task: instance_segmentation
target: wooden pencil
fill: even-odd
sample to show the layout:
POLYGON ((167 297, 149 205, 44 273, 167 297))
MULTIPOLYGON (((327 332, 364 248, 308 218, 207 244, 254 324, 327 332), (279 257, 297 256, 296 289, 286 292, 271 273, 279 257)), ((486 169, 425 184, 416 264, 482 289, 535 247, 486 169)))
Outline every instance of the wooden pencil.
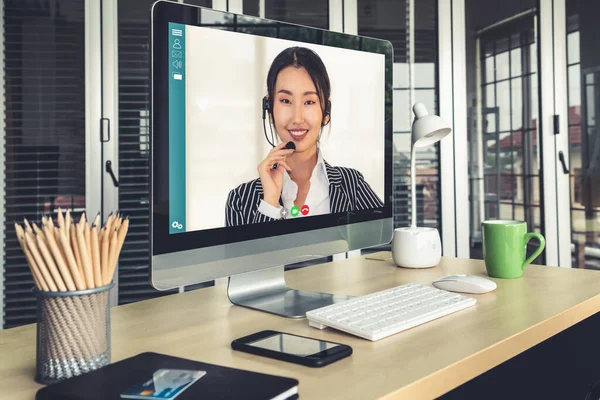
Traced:
POLYGON ((87 253, 89 257, 89 261, 91 266, 92 266, 92 273, 94 268, 93 261, 93 257, 91 245, 91 231, 89 225, 86 223, 84 223, 82 228, 83 230, 84 239, 86 246, 87 253))
MULTIPOLYGON (((34 282, 36 286, 39 290, 44 290, 41 282, 39 276, 38 278, 37 266, 34 267, 32 264, 33 261, 30 256, 28 258, 28 254, 25 250, 24 243, 24 237, 20 237, 18 233, 17 229, 14 229, 17 231, 17 239, 26 259, 28 265, 33 278, 34 282)), ((17 224, 15 222, 15 228, 17 224)))
MULTIPOLYGON (((105 229, 106 227, 105 234, 106 234, 110 235, 112 232, 112 226, 114 218, 114 214, 111 213, 107 219, 106 223, 105 224, 105 229)), ((109 235, 109 239, 110 241, 110 237, 109 235)))
POLYGON ((122 218, 119 214, 115 220, 114 225, 114 226, 117 231, 120 229, 122 222, 122 218))
POLYGON ((92 226, 94 226, 99 227, 100 225, 100 213, 99 211, 93 222, 92 226))
MULTIPOLYGON (((38 234, 36 238, 37 243, 39 252, 43 259, 47 268, 48 268, 59 291, 67 291, 67 286, 64 281, 52 257, 49 252, 47 247, 43 239, 42 235, 38 234)), ((71 280, 72 290, 76 290, 75 289, 71 280)))
POLYGON ((109 282, 112 280, 116 267, 118 260, 119 255, 123 246, 124 242, 128 229, 129 223, 129 219, 125 219, 125 221, 121 223, 117 235, 117 245, 115 251, 111 255, 111 259, 110 268, 108 272, 109 282))
POLYGON ((41 273, 44 278, 44 280, 48 286, 50 291, 58 291, 57 285, 55 283, 41 256, 33 239, 29 232, 25 232, 24 236, 27 246, 41 273))
POLYGON ((78 290, 83 290, 87 289, 83 275, 80 272, 69 240, 66 235, 66 231, 59 231, 60 241, 64 252, 67 264, 71 272, 71 274, 75 279, 75 283, 78 290))
POLYGON ((49 226, 44 227, 44 231, 46 235, 49 250, 55 261, 63 279, 65 284, 69 291, 76 291, 76 286, 81 286, 74 283, 80 276, 73 276, 72 272, 69 269, 62 254, 59 249, 54 236, 52 227, 48 225, 49 226))
POLYGON ((45 278, 41 270, 37 264, 33 256, 27 246, 25 242, 24 236, 20 239, 24 244, 24 252, 29 264, 30 268, 34 271, 34 275, 37 276, 37 280, 40 285, 42 290, 46 291, 50 291, 50 286, 46 282, 45 278))
MULTIPOLYGON (((38 290, 43 290, 43 289, 39 280, 38 281, 37 275, 36 275, 32 273, 32 276, 34 280, 34 282, 38 290)), ((33 271, 30 266, 30 269, 33 273, 33 271)))
POLYGON ((109 246, 108 257, 107 270, 105 279, 104 283, 105 285, 109 284, 112 280, 113 276, 111 272, 114 272, 112 266, 116 257, 117 259, 116 253, 118 245, 118 238, 117 240, 118 233, 114 227, 113 227, 111 232, 109 236, 109 246))
POLYGON ((58 219, 57 217, 58 224, 60 229, 65 229, 65 220, 63 216, 61 208, 59 208, 58 211, 58 219))
POLYGON ((81 276, 83 277, 85 276, 83 268, 83 264, 76 236, 76 230, 74 229, 75 225, 71 224, 73 225, 69 228, 70 234, 70 239, 71 243, 70 245, 73 251, 75 257, 76 263, 77 266, 81 276))
POLYGON ((53 228, 54 226, 54 222, 52 217, 48 216, 46 220, 47 221, 47 225, 48 225, 53 228))
POLYGON ((41 231, 39 227, 34 223, 32 224, 33 230, 33 232, 37 235, 39 235, 41 231))
POLYGON ((65 254, 63 249, 60 237, 60 228, 56 227, 55 226, 53 230, 55 241, 55 242, 59 251, 63 258, 63 260, 66 260, 65 254))
POLYGON ((42 266, 38 265, 38 264, 28 246, 26 238, 26 234, 29 235, 28 233, 21 228, 20 233, 20 241, 22 244, 25 255, 29 265, 33 272, 37 277, 40 284, 45 291, 50 291, 52 286, 48 283, 47 279, 52 280, 51 276, 47 276, 48 272, 42 270, 42 266))
POLYGON ((102 281, 105 286, 107 284, 107 280, 109 260, 109 235, 107 231, 107 227, 106 225, 102 228, 101 257, 101 263, 102 281))
POLYGON ((37 285, 40 290, 49 291, 49 287, 47 286, 45 281, 36 263, 26 245, 24 235, 25 232, 21 226, 15 223, 15 228, 17 235, 17 239, 24 253, 26 260, 27 261, 37 285))
POLYGON ((101 270, 100 249, 99 251, 98 235, 97 226, 94 225, 90 232, 91 240, 92 264, 93 264, 94 280, 96 287, 100 287, 104 285, 103 284, 101 270))
MULTIPOLYGON (((89 226, 88 224, 87 215, 84 211, 80 218, 79 224, 83 236, 84 242, 86 249, 88 261, 90 268, 92 276, 92 280, 94 283, 94 287, 98 287, 95 282, 93 261, 93 257, 91 249, 91 235, 89 226)), ((82 255, 82 262, 83 260, 83 253, 82 255)))
POLYGON ((92 268, 91 263, 91 259, 88 253, 84 237, 83 229, 84 229, 82 225, 78 225, 73 227, 76 232, 76 241, 79 247, 79 251, 81 256, 86 285, 88 289, 94 288, 95 287, 92 268))
POLYGON ((67 237, 71 237, 71 228, 72 220, 69 209, 66 210, 65 219, 65 225, 66 233, 67 237))
MULTIPOLYGON (((104 225, 103 230, 102 237, 104 237, 104 235, 111 235, 109 234, 113 231, 111 229, 114 216, 112 212, 111 213, 108 217, 104 225)), ((110 240, 110 237, 107 238, 110 240)))

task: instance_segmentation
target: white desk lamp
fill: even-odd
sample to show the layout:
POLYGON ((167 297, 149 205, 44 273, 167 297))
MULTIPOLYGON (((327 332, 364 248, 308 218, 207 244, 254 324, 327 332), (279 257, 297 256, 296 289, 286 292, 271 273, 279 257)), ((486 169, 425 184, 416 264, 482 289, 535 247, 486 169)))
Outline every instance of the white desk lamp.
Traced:
POLYGON ((416 227, 416 195, 415 164, 416 148, 424 147, 434 144, 442 139, 451 132, 451 128, 441 117, 429 114, 425 106, 421 103, 414 103, 413 110, 415 117, 412 127, 411 148, 411 226, 395 229, 392 247, 393 260, 398 266, 410 268, 426 268, 435 266, 439 263, 441 256, 441 244, 439 232, 436 228, 416 227))

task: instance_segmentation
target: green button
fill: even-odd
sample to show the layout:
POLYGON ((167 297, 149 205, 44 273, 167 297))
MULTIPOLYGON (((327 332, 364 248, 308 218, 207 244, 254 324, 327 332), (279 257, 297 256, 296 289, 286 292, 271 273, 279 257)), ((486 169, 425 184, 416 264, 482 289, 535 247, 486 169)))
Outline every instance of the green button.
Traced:
POLYGON ((290 212, 293 217, 296 217, 299 213, 299 208, 296 206, 295 206, 291 208, 290 212))

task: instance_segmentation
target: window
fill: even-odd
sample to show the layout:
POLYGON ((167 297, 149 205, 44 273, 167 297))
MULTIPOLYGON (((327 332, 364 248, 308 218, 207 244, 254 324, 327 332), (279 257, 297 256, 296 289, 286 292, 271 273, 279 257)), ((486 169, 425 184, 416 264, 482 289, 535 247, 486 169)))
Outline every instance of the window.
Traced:
POLYGON ((4 116, 5 126, 3 151, 5 172, 4 213, 4 329, 36 322, 36 300, 32 291, 34 284, 30 271, 16 238, 12 222, 24 219, 39 223, 41 216, 52 212, 58 207, 67 207, 81 211, 85 204, 85 63, 84 0, 3 0, 4 88, 4 116))
MULTIPOLYGON (((423 102, 430 113, 438 113, 437 50, 437 0, 420 0, 414 2, 414 9, 409 9, 407 0, 358 0, 358 34, 388 40, 394 45, 393 85, 394 129, 394 204, 393 209, 394 227, 410 226, 410 131, 413 118, 412 113, 412 105, 416 102, 423 102), (410 13, 414 13, 414 27, 409 26, 410 13)), ((417 212, 417 225, 440 228, 441 217, 439 171, 439 144, 417 150, 416 168, 417 212)))

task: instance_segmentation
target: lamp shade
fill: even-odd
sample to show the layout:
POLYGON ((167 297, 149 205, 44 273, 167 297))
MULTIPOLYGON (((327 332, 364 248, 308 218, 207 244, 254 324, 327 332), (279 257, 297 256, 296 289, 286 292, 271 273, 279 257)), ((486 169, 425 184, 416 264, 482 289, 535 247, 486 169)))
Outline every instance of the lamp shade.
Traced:
POLYGON ((415 147, 425 147, 433 144, 444 138, 448 134, 452 131, 447 123, 440 117, 436 115, 430 115, 425 106, 421 103, 414 103, 413 110, 415 117, 412 127, 412 145, 415 147))

